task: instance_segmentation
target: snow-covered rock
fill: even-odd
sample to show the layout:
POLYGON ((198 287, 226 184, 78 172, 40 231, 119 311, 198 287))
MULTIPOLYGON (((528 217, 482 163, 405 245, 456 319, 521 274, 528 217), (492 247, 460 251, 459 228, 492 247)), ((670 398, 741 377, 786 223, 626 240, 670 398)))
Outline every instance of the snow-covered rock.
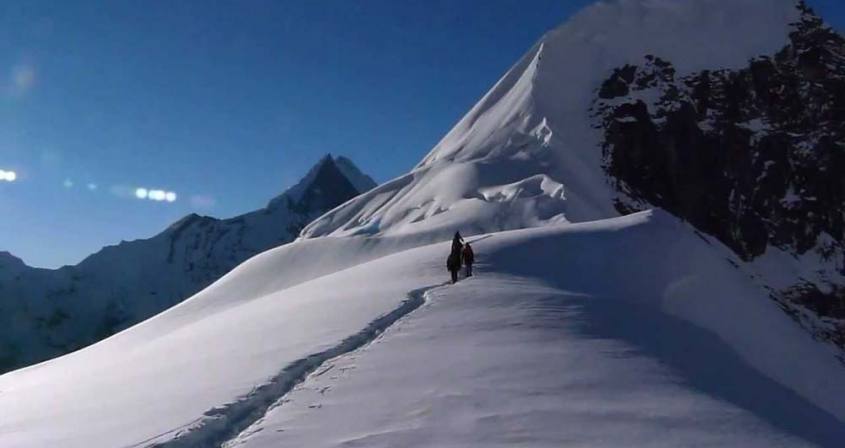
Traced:
POLYGON ((6 371, 76 350, 113 334, 176 304, 207 286, 247 259, 266 250, 293 240, 303 227, 316 217, 375 185, 372 179, 361 173, 349 159, 326 156, 296 185, 272 200, 266 208, 229 219, 219 219, 193 214, 182 219, 152 238, 128 242, 105 248, 75 266, 52 270, 30 268, 9 253, 0 253, 0 371, 6 371))

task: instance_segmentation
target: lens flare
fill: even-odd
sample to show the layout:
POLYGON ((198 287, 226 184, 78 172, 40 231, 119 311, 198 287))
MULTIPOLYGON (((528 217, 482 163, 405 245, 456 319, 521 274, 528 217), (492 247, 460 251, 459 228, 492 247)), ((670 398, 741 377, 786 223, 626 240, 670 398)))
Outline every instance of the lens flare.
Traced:
POLYGON ((0 181, 13 182, 17 180, 17 176, 16 172, 12 171, 0 170, 0 181))
POLYGON ((161 201, 165 200, 166 196, 166 192, 162 190, 151 190, 149 193, 149 199, 156 201, 161 201))
POLYGON ((178 197, 177 193, 161 189, 151 189, 138 187, 135 191, 135 198, 143 200, 149 200, 157 202, 167 202, 172 203, 176 201, 178 197))

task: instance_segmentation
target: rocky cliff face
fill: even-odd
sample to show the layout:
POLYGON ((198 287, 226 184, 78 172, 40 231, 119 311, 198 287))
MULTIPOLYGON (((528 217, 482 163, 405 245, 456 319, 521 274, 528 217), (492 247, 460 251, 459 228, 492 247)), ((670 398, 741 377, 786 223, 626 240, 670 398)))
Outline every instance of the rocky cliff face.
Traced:
POLYGON ((781 305, 820 336, 845 346, 845 39, 828 27, 802 2, 798 3, 802 18, 793 27, 789 45, 773 55, 756 57, 742 70, 706 70, 678 77, 671 61, 652 54, 640 64, 618 67, 599 89, 593 109, 597 127, 604 133, 604 165, 619 193, 616 204, 621 213, 659 205, 730 247, 753 271, 756 263, 776 250, 813 263, 811 270, 788 279, 761 278, 781 305))
POLYGON ((0 252, 0 373, 73 351, 111 335, 176 304, 204 288, 252 256, 295 239, 302 228, 312 220, 375 185, 372 179, 362 174, 349 160, 327 156, 316 165, 301 182, 271 201, 266 208, 225 220, 195 215, 187 216, 153 238, 122 243, 116 246, 107 247, 75 266, 52 270, 30 268, 10 254, 0 252))

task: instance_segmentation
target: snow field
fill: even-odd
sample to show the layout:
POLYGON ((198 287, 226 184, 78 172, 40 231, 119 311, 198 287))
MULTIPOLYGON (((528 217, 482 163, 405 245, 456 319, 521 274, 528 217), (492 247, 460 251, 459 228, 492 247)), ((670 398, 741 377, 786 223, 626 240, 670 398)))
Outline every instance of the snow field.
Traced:
MULTIPOLYGON (((780 384, 771 373, 755 369, 745 354, 732 349, 734 335, 713 333, 722 329, 709 320, 689 321, 694 312, 681 316, 666 313, 662 292, 676 289, 674 276, 683 270, 700 271, 704 282, 726 282, 717 266, 730 263, 713 255, 679 268, 659 251, 644 255, 652 244, 690 249, 710 246, 670 217, 645 214, 609 221, 494 234, 473 244, 480 261, 477 275, 456 285, 432 289, 425 305, 396 323, 370 345, 327 362, 268 410, 268 414, 224 446, 255 448, 283 446, 451 447, 482 446, 738 446, 761 447, 836 446, 845 434, 841 418, 802 395, 800 378, 788 377, 780 384), (629 252, 649 259, 641 269, 623 260, 629 252), (657 275, 641 278, 639 270, 647 270, 657 275)), ((773 304, 760 294, 744 315, 714 302, 707 317, 744 327, 759 350, 768 345, 781 346, 778 356, 823 368, 792 373, 818 382, 841 369, 811 338, 798 332, 800 343, 782 344, 780 338, 792 338, 794 323, 780 313, 765 312, 773 304)), ((835 397, 843 384, 839 381, 825 391, 835 397)), ((713 292, 729 292, 730 285, 722 285, 713 292)))

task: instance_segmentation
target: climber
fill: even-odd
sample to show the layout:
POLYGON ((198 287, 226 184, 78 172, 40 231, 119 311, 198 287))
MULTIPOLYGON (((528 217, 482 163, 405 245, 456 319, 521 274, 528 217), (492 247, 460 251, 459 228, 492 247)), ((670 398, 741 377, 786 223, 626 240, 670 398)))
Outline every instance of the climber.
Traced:
POLYGON ((462 257, 465 267, 465 276, 468 277, 472 276, 472 265, 474 261, 474 253, 469 243, 466 243, 463 248, 462 253, 462 257))
POLYGON ((448 255, 447 261, 447 269, 451 275, 451 281, 454 285, 458 280, 458 273, 460 269, 461 263, 460 256, 460 252, 453 252, 448 255))
POLYGON ((456 232, 453 238, 451 251, 452 253, 456 253, 456 252, 460 255, 461 250, 463 241, 464 241, 459 232, 456 232))
POLYGON ((457 282, 458 278, 458 273, 462 264, 461 256, 463 247, 462 240, 459 232, 456 232, 453 239, 450 253, 447 259, 447 270, 449 270, 453 284, 457 282))

